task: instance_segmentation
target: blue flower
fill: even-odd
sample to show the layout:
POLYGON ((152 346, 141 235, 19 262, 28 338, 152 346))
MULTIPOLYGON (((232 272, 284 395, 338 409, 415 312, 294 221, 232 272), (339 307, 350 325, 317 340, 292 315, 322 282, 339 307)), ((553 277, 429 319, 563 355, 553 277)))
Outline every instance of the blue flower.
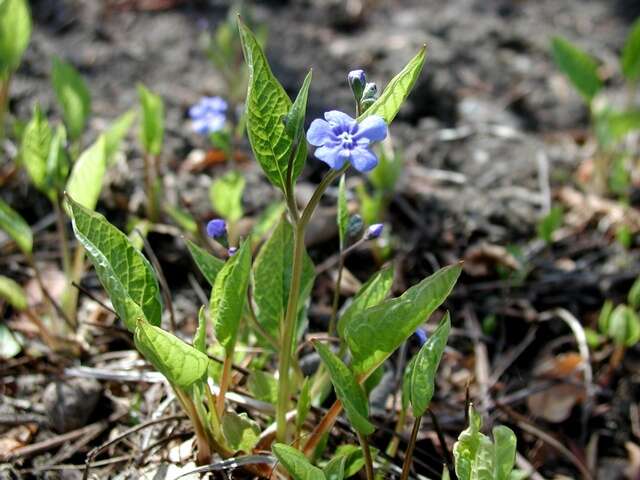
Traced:
POLYGON ((229 247, 228 249, 228 253, 229 257, 233 256, 237 253, 238 249, 237 247, 229 247))
POLYGON ((418 328, 414 333, 415 336, 420 346, 424 345, 424 344, 427 340, 428 336, 426 331, 421 328, 418 328))
POLYGON ((226 222, 221 219, 214 219, 209 221, 206 228, 208 235, 213 238, 218 238, 223 237, 227 234, 227 229, 226 222))
POLYGON ((369 240, 376 239, 380 237, 385 226, 381 223, 377 223, 379 224, 374 224, 368 227, 368 228, 364 235, 365 240, 369 240))
POLYGON ((220 97, 202 97, 198 103, 192 106, 189 110, 189 115, 192 121, 192 126, 193 130, 202 135, 213 133, 223 129, 226 121, 226 114, 228 106, 227 102, 220 97))
POLYGON ((361 99, 363 91, 365 87, 366 81, 366 76, 364 70, 360 69, 349 71, 347 78, 348 82, 357 101, 361 99))
POLYGON ((371 150, 372 143, 385 139, 387 133, 387 125, 382 117, 375 115, 368 116, 360 123, 343 112, 333 110, 325 113, 325 119, 315 119, 311 124, 307 134, 307 139, 311 145, 318 147, 315 151, 315 156, 334 169, 340 169, 348 160, 359 172, 367 172, 373 169, 378 163, 378 159, 371 150))

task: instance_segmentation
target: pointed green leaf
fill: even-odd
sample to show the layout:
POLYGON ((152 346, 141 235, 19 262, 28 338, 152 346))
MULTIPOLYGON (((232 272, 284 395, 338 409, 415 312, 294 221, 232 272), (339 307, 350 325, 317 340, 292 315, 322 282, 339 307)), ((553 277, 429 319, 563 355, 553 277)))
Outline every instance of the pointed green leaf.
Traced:
POLYGON ((366 436, 374 432, 375 428, 368 420, 369 411, 367 398, 363 389, 347 366, 326 346, 319 342, 313 342, 314 347, 320 356, 329 373, 336 392, 336 395, 343 405, 347 416, 353 427, 361 434, 366 436))
POLYGON ((240 452, 251 453, 259 440, 260 434, 260 429, 257 423, 248 417, 246 413, 237 414, 233 412, 226 412, 222 419, 222 427, 224 436, 227 441, 227 445, 235 452, 240 452))
POLYGON ((637 81, 640 77, 640 19, 637 19, 634 23, 628 36, 622 52, 622 56, 621 60, 623 73, 628 81, 637 81))
POLYGON ((378 115, 382 117, 388 125, 393 121, 403 103, 411 91, 423 68, 426 56, 426 46, 423 46, 415 57, 413 57, 400 73, 397 74, 388 84, 380 96, 363 114, 358 117, 359 122, 371 115, 378 115))
MULTIPOLYGON (((70 161, 65 149, 66 141, 66 131, 63 125, 58 125, 52 137, 46 163, 46 172, 45 177, 48 190, 51 196, 57 196, 63 189, 69 173, 70 161)), ((57 201, 56 197, 53 201, 57 201)))
POLYGON ((346 466, 347 456, 343 455, 338 455, 340 456, 335 456, 324 466, 323 471, 327 480, 343 480, 345 477, 345 470, 346 466))
POLYGON ((142 84, 137 85, 142 117, 140 131, 140 141, 146 153, 153 155, 159 155, 162 149, 164 133, 164 105, 161 97, 148 89, 142 84))
POLYGON ((52 138, 52 131, 46 119, 43 115, 39 106, 40 105, 36 105, 31 119, 25 128, 22 139, 20 154, 21 161, 33 183, 36 188, 51 198, 47 180, 47 161, 50 149, 52 138))
POLYGON ((32 232, 30 227, 18 212, 12 209, 8 204, 1 200, 0 201, 0 229, 6 232, 16 243, 22 252, 28 255, 32 252, 33 241, 32 232))
MULTIPOLYGON (((345 474, 345 478, 351 477, 359 472, 364 466, 365 461, 363 451, 359 446, 347 444, 339 446, 336 450, 335 456, 346 456, 345 474)), ((370 449, 372 458, 376 457, 378 451, 373 445, 370 449)))
POLYGON ((595 124, 598 141, 607 146, 614 145, 623 140, 630 133, 640 130, 640 110, 634 110, 618 111, 606 110, 597 114, 595 118, 595 124))
POLYGON ((601 309, 598 319, 598 327, 601 334, 606 335, 608 334, 608 329, 610 317, 614 307, 612 300, 606 300, 601 309))
POLYGON ((252 371, 247 382, 247 386, 252 395, 257 399, 275 405, 277 401, 278 387, 278 383, 274 375, 266 371, 256 370, 257 371, 252 371))
POLYGON ((192 346, 199 351, 206 354, 206 329, 207 321, 206 310, 204 306, 201 306, 198 315, 198 326, 194 335, 192 346))
POLYGON ((20 63, 24 52, 28 45, 32 29, 31 17, 27 0, 2 0, 0 3, 0 73, 5 75, 16 70, 20 63))
POLYGON ((169 204, 165 204, 163 207, 165 212, 182 230, 194 235, 198 235, 198 225, 196 221, 193 217, 188 211, 184 210, 177 206, 169 204))
POLYGON ((494 441, 494 466, 493 479, 498 480, 507 480, 510 476, 515 462, 516 454, 516 445, 517 441, 514 432, 505 426, 497 426, 492 430, 494 441))
POLYGON ((337 222, 339 235, 340 251, 345 248, 346 244, 349 220, 349 214, 346 197, 345 176, 344 174, 340 177, 337 208, 337 222))
POLYGON ((15 310, 25 310, 28 306, 26 294, 19 284, 10 278, 0 275, 0 297, 9 303, 15 310))
POLYGON ((296 419, 296 428, 301 429, 311 408, 311 382, 309 377, 305 377, 300 392, 296 408, 297 408, 296 419))
POLYGON ((352 367, 357 376, 367 376, 388 357, 442 304, 453 288, 461 271, 460 264, 444 268, 407 290, 403 295, 357 313, 344 328, 344 336, 352 353, 352 367))
POLYGON ((249 72, 249 79, 246 104, 246 112, 247 132, 255 156, 269 180, 280 189, 285 190, 289 157, 292 139, 286 134, 284 120, 291 107, 291 101, 280 83, 273 74, 263 51, 254 35, 242 21, 238 21, 241 42, 245 59, 249 72))
MULTIPOLYGON (((260 251, 254 264, 254 298, 257 308, 256 315, 259 323, 274 337, 278 337, 280 325, 284 318, 287 306, 291 280, 293 256, 293 228, 283 215, 278 225, 260 251)), ((304 301, 308 296, 311 290, 315 276, 315 271, 312 261, 305 252, 303 259, 303 268, 300 292, 299 311, 304 308, 304 301)))
POLYGON ((212 287, 214 286, 216 277, 225 264, 224 261, 214 256, 187 238, 186 242, 190 253, 199 270, 212 287))
POLYGON ((78 139, 83 132, 90 114, 91 106, 90 92, 85 82, 77 70, 70 64, 63 61, 59 57, 54 57, 52 64, 52 82, 56 97, 61 108, 65 124, 72 139, 78 139))
POLYGON ((115 120, 107 130, 104 135, 105 137, 105 144, 107 165, 110 165, 113 161, 122 141, 127 135, 136 117, 136 112, 133 110, 129 110, 115 120))
POLYGON ((112 225, 101 215, 87 209, 67 196, 75 235, 86 251, 94 267, 101 283, 109 295, 115 310, 130 331, 134 331, 138 318, 144 318, 152 325, 159 325, 161 320, 162 303, 159 287, 153 269, 148 261, 131 243, 127 236, 112 225))
POLYGON ((555 62, 560 71, 566 75, 573 85, 589 104, 601 88, 602 84, 598 74, 598 65, 595 59, 582 50, 577 47, 563 37, 554 37, 552 40, 552 54, 555 62))
POLYGON ((628 303, 631 308, 637 311, 640 310, 640 277, 638 277, 633 284, 628 294, 628 303))
POLYGON ((152 325, 140 317, 136 325, 134 338, 136 346, 148 361, 172 383, 185 389, 204 377, 207 372, 209 360, 205 354, 190 346, 172 334, 152 325))
POLYGON ((74 165, 66 185, 66 193, 78 203, 87 209, 94 210, 96 206, 101 192, 103 179, 106 169, 105 139, 102 134, 95 143, 82 153, 74 165))
POLYGON ((285 444, 275 443, 272 447, 272 451, 280 463, 284 466, 288 473, 292 476, 293 480, 327 480, 322 470, 312 465, 307 459, 303 453, 296 449, 285 444))
POLYGON ((626 305, 618 305, 612 312, 609 318, 607 332, 608 336, 612 339, 615 344, 630 347, 636 344, 640 339, 640 319, 633 309, 626 305))
POLYGON ((294 184, 302 170, 307 156, 306 142, 304 138, 304 122, 306 113, 309 89, 312 77, 312 72, 310 69, 304 80, 301 88, 286 117, 285 124, 285 133, 292 143, 291 148, 296 148, 296 154, 293 160, 291 180, 294 184))
POLYGON ((368 308, 377 305, 385 299, 389 293, 393 282, 393 268, 389 267, 379 271, 374 275, 362 286, 349 306, 347 307, 338 320, 337 329, 340 337, 344 339, 344 330, 354 316, 368 308))
POLYGON ((243 215, 242 198, 246 182, 244 177, 239 173, 235 171, 230 171, 213 182, 209 192, 211 204, 216 212, 222 217, 230 222, 236 222, 241 219, 243 215))
POLYGON ((446 346, 450 329, 450 319, 448 311, 437 329, 433 333, 427 340, 418 353, 411 372, 411 401, 414 416, 417 417, 424 415, 431 401, 434 391, 436 373, 443 353, 446 346))
POLYGON ((407 411, 411 401, 411 382, 413 369, 417 358, 415 355, 408 363, 403 374, 402 387, 402 392, 401 405, 403 410, 407 411))
POLYGON ((225 348, 228 355, 233 351, 246 300, 251 266, 251 251, 250 240, 246 240, 235 255, 227 260, 217 276, 211 293, 210 310, 213 320, 214 329, 217 341, 225 348))

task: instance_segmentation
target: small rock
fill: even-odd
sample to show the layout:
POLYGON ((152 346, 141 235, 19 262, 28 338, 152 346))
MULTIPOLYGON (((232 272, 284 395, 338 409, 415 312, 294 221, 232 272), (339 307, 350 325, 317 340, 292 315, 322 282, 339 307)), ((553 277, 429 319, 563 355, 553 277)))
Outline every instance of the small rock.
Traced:
POLYGON ((48 417, 54 430, 61 434, 85 426, 98 401, 102 390, 101 384, 97 380, 77 378, 69 380, 50 383, 44 391, 43 403, 48 417))

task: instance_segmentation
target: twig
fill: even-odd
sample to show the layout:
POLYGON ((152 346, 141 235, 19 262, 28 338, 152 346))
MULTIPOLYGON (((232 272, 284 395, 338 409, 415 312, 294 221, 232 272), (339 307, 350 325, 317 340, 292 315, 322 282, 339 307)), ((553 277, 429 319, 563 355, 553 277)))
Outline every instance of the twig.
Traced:
POLYGON ((81 292, 87 296, 92 300, 97 303, 103 308, 118 318, 118 314, 115 310, 107 305, 94 294, 87 289, 76 282, 72 280, 72 286, 76 288, 81 292))

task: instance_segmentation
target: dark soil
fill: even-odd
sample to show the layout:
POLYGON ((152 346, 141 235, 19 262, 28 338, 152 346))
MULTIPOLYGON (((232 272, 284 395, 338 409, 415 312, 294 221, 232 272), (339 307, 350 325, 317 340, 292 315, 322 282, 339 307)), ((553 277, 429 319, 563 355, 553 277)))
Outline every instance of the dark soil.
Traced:
MULTIPOLYGON (((456 328, 443 363, 433 407, 450 446, 464 426, 466 391, 484 415, 487 425, 506 424, 518 433, 519 467, 533 467, 538 478, 638 478, 638 348, 630 349, 618 370, 610 372, 606 347, 591 355, 594 378, 590 397, 585 398, 581 375, 541 374, 541 365, 578 350, 572 331, 554 309, 566 309, 584 325, 593 327, 604 299, 623 300, 634 279, 640 274, 639 245, 623 250, 599 214, 581 221, 587 204, 567 204, 562 188, 581 188, 573 174, 589 152, 588 110, 550 60, 550 37, 560 33, 596 55, 612 73, 629 25, 640 13, 638 3, 630 0, 424 0, 368 1, 309 0, 260 2, 252 8, 255 20, 269 28, 267 52, 275 73, 293 97, 310 67, 314 71, 307 121, 330 109, 352 110, 345 74, 355 67, 365 68, 369 78, 383 85, 426 43, 429 49, 425 71, 391 129, 395 144, 404 152, 405 171, 385 219, 391 225, 398 292, 442 266, 465 258, 465 273, 447 304, 456 328), (536 239, 536 226, 552 197, 567 209, 566 227, 551 248, 536 239), (560 421, 552 421, 542 412, 555 406, 555 399, 576 398, 560 421), (551 397, 534 405, 527 398, 541 390, 551 397), (356 16, 344 4, 363 7, 356 16), (518 245, 517 256, 503 248, 518 245), (496 320, 494 328, 487 328, 487 318, 496 320), (521 269, 508 269, 515 260, 521 269), (483 384, 483 371, 492 382, 483 384)), ((35 33, 12 87, 11 112, 26 120, 37 101, 52 118, 60 117, 49 84, 51 56, 58 55, 73 63, 88 81, 92 94, 92 120, 85 139, 87 145, 114 117, 137 105, 136 83, 142 82, 163 97, 167 116, 162 168, 167 200, 185 205, 203 222, 212 215, 207 193, 211 178, 223 174, 227 165, 192 174, 179 168, 194 149, 207 148, 204 140, 191 133, 185 112, 201 95, 224 94, 222 79, 205 57, 199 40, 204 28, 212 28, 227 15, 226 1, 187 1, 161 11, 135 8, 146 3, 87 0, 32 0, 35 33)), ((48 383, 82 377, 81 365, 118 367, 135 359, 129 337, 117 328, 93 332, 95 357, 88 354, 78 361, 51 355, 17 357, 0 367, 4 400, 0 402, 0 432, 26 425, 35 430, 27 444, 58 438, 64 421, 52 422, 44 391, 48 383)), ((0 473, 8 478, 82 478, 80 469, 65 464, 83 465, 88 451, 141 422, 180 411, 168 409, 153 417, 166 393, 163 383, 99 378, 103 390, 83 423, 96 429, 54 447, 11 460, 0 473)), ((142 432, 105 451, 97 460, 133 454, 130 460, 94 467, 96 478, 141 478, 142 472, 155 472, 161 459, 176 463, 175 445, 190 439, 189 424, 174 421, 153 430, 153 442, 142 432), (165 448, 140 452, 159 439, 168 439, 165 448)), ((190 280, 200 281, 180 237, 156 232, 149 238, 172 288, 178 325, 183 333, 192 334, 200 302, 190 280)), ((110 169, 99 207, 115 223, 123 227, 129 214, 143 214, 143 167, 136 135, 127 138, 126 158, 110 169)), ((2 184, 2 195, 33 224, 50 215, 48 201, 29 187, 23 172, 2 184)), ((395 356, 375 403, 381 433, 371 441, 383 451, 396 424, 390 411, 396 370, 405 364, 395 356)), ((417 473, 438 479, 443 457, 431 421, 425 418, 416 455, 417 473)), ((278 197, 253 162, 239 165, 248 179, 244 208, 249 218, 278 197)), ((333 286, 327 273, 320 275, 314 293, 320 307, 311 312, 311 330, 323 328, 333 286)), ((337 235, 316 219, 325 235, 310 239, 310 252, 317 265, 332 255, 337 235)), ((347 269, 362 282, 374 271, 376 257, 363 248, 348 259, 347 269)), ((56 254, 51 231, 35 235, 42 261, 56 254)), ((90 297, 82 296, 82 314, 93 323, 106 314, 90 297)), ((325 169, 311 158, 302 178, 314 184, 325 169)), ((25 281, 14 255, 0 263, 12 276, 25 281)), ((92 273, 83 280, 84 287, 104 299, 92 273)), ((606 86, 614 93, 620 89, 620 79, 610 74, 606 86)), ((331 443, 352 438, 339 429, 331 443)), ((417 349, 412 339, 407 352, 417 349)))

